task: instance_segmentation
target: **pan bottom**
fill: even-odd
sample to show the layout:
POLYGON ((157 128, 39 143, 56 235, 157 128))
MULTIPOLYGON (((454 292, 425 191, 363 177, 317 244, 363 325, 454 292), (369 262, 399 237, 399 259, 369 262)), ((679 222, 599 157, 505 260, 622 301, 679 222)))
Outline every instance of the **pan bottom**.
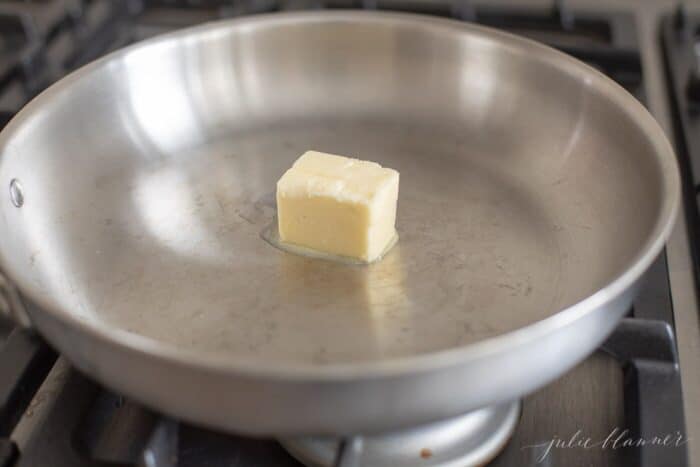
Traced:
POLYGON ((338 438, 326 437, 311 437, 282 440, 281 444, 298 460, 309 467, 323 467, 336 465, 349 466, 370 465, 376 467, 401 465, 406 466, 435 467, 465 467, 485 465, 493 459, 503 448, 512 435, 519 419, 521 407, 520 400, 481 409, 453 418, 402 431, 366 437, 354 437, 341 442, 338 438))

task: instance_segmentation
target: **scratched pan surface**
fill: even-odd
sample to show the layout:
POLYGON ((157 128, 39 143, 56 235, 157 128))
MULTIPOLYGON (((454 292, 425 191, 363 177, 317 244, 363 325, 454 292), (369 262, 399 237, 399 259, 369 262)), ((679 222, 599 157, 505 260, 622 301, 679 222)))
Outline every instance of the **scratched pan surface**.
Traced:
POLYGON ((33 325, 78 366, 100 380, 165 412, 221 428, 257 433, 334 432, 383 429, 426 421, 522 395, 554 378, 591 352, 607 335, 630 303, 642 273, 660 250, 671 225, 678 199, 678 180, 673 155, 659 127, 630 95, 595 71, 546 47, 486 29, 411 15, 319 12, 268 16, 212 24, 148 41, 107 57, 59 82, 24 109, 0 136, 1 229, 0 250, 3 266, 29 302, 33 325), (266 244, 260 234, 273 221, 275 181, 308 148, 376 161, 402 173, 397 225, 400 241, 380 263, 358 267, 295 256, 266 244), (22 190, 23 206, 14 206, 8 188, 14 178, 22 190))

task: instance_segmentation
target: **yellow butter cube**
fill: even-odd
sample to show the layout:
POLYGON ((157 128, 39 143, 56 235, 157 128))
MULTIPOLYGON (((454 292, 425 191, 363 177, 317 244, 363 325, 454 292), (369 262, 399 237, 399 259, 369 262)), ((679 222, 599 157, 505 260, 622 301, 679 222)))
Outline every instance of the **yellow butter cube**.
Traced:
POLYGON ((277 203, 279 235, 281 241, 333 255, 338 255, 370 262, 378 258, 396 236, 395 225, 399 180, 399 173, 393 169, 385 168, 376 163, 313 151, 306 151, 280 179, 277 184, 277 203))

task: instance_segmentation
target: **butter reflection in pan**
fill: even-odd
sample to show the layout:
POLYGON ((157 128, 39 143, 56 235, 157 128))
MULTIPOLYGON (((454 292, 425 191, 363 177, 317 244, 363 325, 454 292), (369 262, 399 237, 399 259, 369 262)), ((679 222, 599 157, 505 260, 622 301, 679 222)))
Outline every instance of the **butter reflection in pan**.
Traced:
POLYGON ((402 336, 406 323, 411 321, 411 300, 404 286, 405 278, 399 241, 380 261, 367 265, 349 265, 327 260, 306 258, 289 253, 284 253, 280 263, 281 280, 280 285, 295 302, 289 306, 297 310, 296 314, 302 322, 297 325, 304 327, 308 347, 314 347, 314 362, 325 363, 370 360, 400 353, 402 347, 407 345, 402 336))

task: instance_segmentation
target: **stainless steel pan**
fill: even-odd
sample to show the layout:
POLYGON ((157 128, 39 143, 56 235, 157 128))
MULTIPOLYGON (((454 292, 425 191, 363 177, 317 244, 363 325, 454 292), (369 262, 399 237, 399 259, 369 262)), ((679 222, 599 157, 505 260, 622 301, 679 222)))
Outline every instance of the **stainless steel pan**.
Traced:
POLYGON ((3 267, 28 302, 32 325, 76 365, 99 381, 166 413, 218 428, 256 434, 336 434, 384 430, 430 421, 520 397, 557 377, 597 348, 627 310, 645 270, 662 249, 680 198, 675 157, 659 126, 633 97, 592 68, 542 45, 484 28, 420 16, 350 12, 315 12, 265 16, 215 23, 156 38, 115 53, 72 74, 36 98, 0 133, 0 254, 3 267), (259 235, 273 219, 275 181, 299 154, 311 148, 378 161, 400 171, 402 179, 398 218, 399 244, 378 264, 360 268, 294 256, 269 246, 259 235))

